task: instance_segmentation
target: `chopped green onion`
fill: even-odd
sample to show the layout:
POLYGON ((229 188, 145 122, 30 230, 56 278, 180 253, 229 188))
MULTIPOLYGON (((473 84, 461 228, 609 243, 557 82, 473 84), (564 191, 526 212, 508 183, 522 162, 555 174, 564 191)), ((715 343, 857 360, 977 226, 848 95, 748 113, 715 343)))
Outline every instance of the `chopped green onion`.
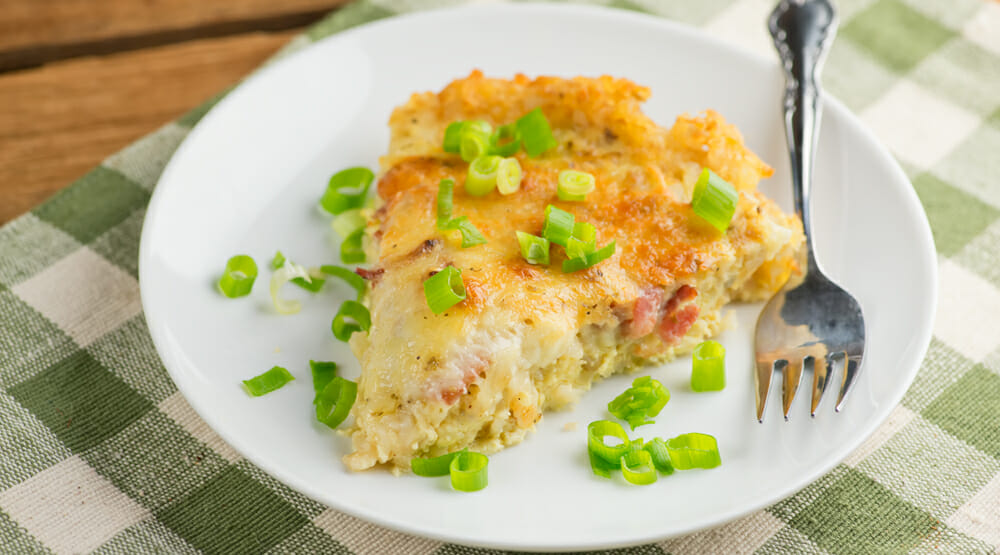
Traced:
POLYGON ((306 283, 312 282, 312 278, 309 273, 304 267, 286 260, 282 266, 272 274, 270 285, 270 295, 275 309, 281 314, 293 314, 301 311, 301 303, 296 300, 289 300, 283 299, 280 295, 280 289, 287 282, 299 277, 306 283))
POLYGON ((449 178, 440 180, 437 198, 436 210, 437 222, 436 224, 439 229, 443 229, 446 224, 450 221, 453 209, 453 198, 454 180, 449 178))
POLYGON ((719 391, 724 389, 726 384, 725 367, 725 349, 719 342, 709 340, 701 343, 694 349, 692 360, 691 389, 696 392, 711 391, 719 391))
POLYGON ((638 485, 646 485, 651 484, 657 481, 658 477, 656 470, 654 467, 650 453, 644 450, 638 450, 625 453, 621 458, 621 468, 623 476, 628 482, 638 485))
POLYGON ((439 314, 447 310, 465 299, 467 295, 461 275, 461 270, 449 265, 424 281, 423 285, 427 304, 434 314, 439 314))
POLYGON ((496 185, 499 165, 502 158, 498 156, 479 156, 472 161, 468 168, 467 177, 465 183, 465 188, 467 193, 474 196, 482 196, 491 192, 496 185))
POLYGON ((515 231, 520 245, 520 249, 522 256, 529 264, 548 265, 550 261, 550 243, 547 239, 539 237, 520 231, 515 231))
POLYGON ((565 274, 589 268, 599 263, 612 256, 616 249, 616 241, 612 242, 598 250, 588 254, 585 258, 570 258, 563 261, 562 270, 565 274))
POLYGON ((585 200, 586 196, 595 189, 595 177, 591 174, 586 172, 574 170, 564 170, 559 173, 558 180, 558 196, 561 201, 581 201, 585 200))
POLYGON ((517 159, 513 158, 506 158, 499 162, 496 179, 498 191, 503 195, 507 195, 512 194, 519 189, 523 176, 523 171, 517 159))
POLYGON ((453 219, 446 224, 445 229, 450 230, 457 230, 461 232, 462 238, 461 248, 467 248, 488 242, 475 225, 471 223, 466 215, 461 217, 453 219))
POLYGON ((589 423, 588 428, 588 451, 603 460, 613 468, 618 468, 620 464, 620 458, 627 452, 630 441, 627 434, 621 425, 615 422, 604 420, 600 420, 589 423), (622 443, 615 445, 608 445, 604 439, 609 436, 619 439, 622 443))
POLYGON ((348 237, 357 231, 365 228, 367 224, 367 219, 362 213, 362 209, 352 209, 341 213, 332 220, 331 226, 337 234, 344 238, 348 237))
POLYGON ((315 361, 311 360, 309 362, 313 381, 314 393, 320 393, 326 386, 338 373, 338 365, 334 362, 315 361))
POLYGON ((489 137, 493 132, 493 126, 484 120, 470 120, 465 122, 462 132, 466 134, 476 134, 489 137))
POLYGON ((462 136, 460 144, 460 154, 463 160, 467 162, 471 162, 487 154, 489 147, 489 137, 476 133, 471 133, 465 132, 462 136))
POLYGON ((471 492, 481 490, 488 485, 488 459, 484 454, 465 451, 458 454, 451 461, 449 467, 452 487, 460 491, 471 492))
POLYGON ((516 126, 527 154, 532 157, 536 157, 557 145, 548 121, 540 108, 536 108, 523 116, 516 121, 516 126))
POLYGON ((721 465, 721 460, 716 439, 711 435, 696 433, 687 433, 666 441, 669 454, 673 467, 679 470, 683 470, 695 468, 713 468, 721 465))
POLYGON ((675 471, 671 462, 668 449, 666 444, 662 439, 657 437, 647 442, 644 448, 651 456, 652 462, 656 469, 665 474, 671 474, 675 471))
POLYGON ((344 281, 357 292, 357 300, 361 301, 367 289, 367 284, 365 279, 349 269, 333 265, 324 265, 320 267, 320 271, 324 274, 339 278, 344 281))
POLYGON ((647 376, 634 379, 632 386, 608 404, 608 411, 615 416, 628 422, 633 430, 640 426, 654 422, 646 418, 657 416, 670 399, 670 393, 660 382, 647 376))
POLYGON ((322 289, 326 281, 321 277, 317 277, 317 274, 321 275, 317 269, 308 269, 310 279, 308 282, 306 279, 299 277, 291 279, 290 282, 301 288, 312 293, 316 293, 322 289))
POLYGON ((370 313, 366 307, 357 301, 349 300, 343 303, 334 318, 331 327, 334 336, 341 341, 348 341, 353 333, 361 331, 368 331, 371 326, 371 318, 370 313))
POLYGON ((257 376, 242 382, 247 392, 254 397, 258 397, 281 388, 286 384, 295 379, 286 368, 275 366, 269 370, 257 376))
POLYGON ((364 263, 366 260, 366 255, 363 246, 363 241, 365 229, 363 228, 356 231, 341 241, 340 250, 340 257, 342 262, 346 264, 357 263, 364 263))
POLYGON ((545 219, 542 234, 543 237, 553 243, 565 247, 574 230, 575 218, 573 214, 562 210, 552 205, 547 205, 545 212, 545 219))
POLYGON ((270 263, 271 270, 276 270, 280 268, 284 265, 286 259, 281 251, 277 251, 274 257, 270 263))
POLYGON ((509 124, 498 127, 496 131, 490 136, 490 146, 489 153, 506 157, 511 156, 520 150, 522 142, 516 124, 509 124), (506 139, 510 139, 510 141, 503 144, 499 142, 506 139))
POLYGON ((363 208, 368 190, 374 178, 373 172, 367 168, 361 167, 353 167, 341 171, 335 174, 330 179, 326 191, 319 202, 322 208, 332 214, 339 214, 347 210, 363 208))
POLYGON ((347 380, 339 376, 335 376, 314 399, 316 415, 317 420, 332 429, 336 429, 347 417, 356 399, 357 393, 357 383, 347 380))
POLYGON ((575 222, 572 234, 575 238, 584 243, 594 244, 596 240, 596 228, 592 224, 585 222, 575 222))
POLYGON ((692 207, 695 213, 723 233, 727 230, 735 212, 739 196, 734 187, 709 169, 705 167, 696 183, 693 194, 692 207))
POLYGON ((595 475, 607 478, 610 478, 611 471, 620 468, 609 463, 592 451, 588 450, 588 455, 592 471, 595 475))
POLYGON ((460 454, 467 452, 466 448, 462 450, 431 458, 413 458, 411 461, 411 469, 415 475, 425 477, 434 477, 448 475, 450 472, 450 466, 453 459, 460 454))
POLYGON ((455 121, 448 125, 445 131, 443 142, 443 151, 451 153, 459 153, 460 149, 460 144, 462 132, 465 126, 466 122, 462 121, 455 121))
POLYGON ((585 259, 590 253, 594 252, 595 246, 593 243, 586 243, 574 237, 570 237, 565 248, 566 256, 571 259, 585 259))
POLYGON ((251 257, 246 255, 237 255, 230 258, 226 263, 225 270, 218 283, 218 287, 221 293, 230 298, 235 298, 248 295, 251 291, 258 273, 257 265, 251 257))

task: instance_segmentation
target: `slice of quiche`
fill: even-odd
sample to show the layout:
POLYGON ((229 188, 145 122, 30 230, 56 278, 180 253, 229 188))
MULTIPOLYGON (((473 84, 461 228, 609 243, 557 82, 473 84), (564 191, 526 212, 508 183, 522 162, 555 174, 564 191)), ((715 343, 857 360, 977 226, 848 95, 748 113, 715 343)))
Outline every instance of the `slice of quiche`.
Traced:
POLYGON ((755 190, 759 180, 773 171, 745 146, 738 130, 711 111, 696 117, 681 116, 670 130, 659 127, 639 110, 650 90, 623 79, 607 77, 490 79, 475 71, 437 93, 418 93, 391 114, 391 142, 377 186, 379 206, 369 223, 370 331, 354 334, 350 345, 363 366, 350 432, 354 449, 344 460, 355 471, 386 463, 394 470, 406 469, 414 456, 434 456, 466 447, 486 454, 521 441, 547 410, 570 406, 597 379, 683 354, 724 327, 720 310, 729 300, 762 300, 777 290, 797 267, 796 256, 804 241, 800 222, 755 190), (536 158, 517 153, 525 177, 517 194, 470 197, 463 187, 468 165, 457 155, 444 152, 441 141, 449 122, 482 119, 496 126, 509 123, 537 107, 548 118, 558 145, 536 158), (551 266, 531 266, 521 256, 516 230, 540 235, 549 203, 596 227, 598 246, 616 241, 616 254, 591 268, 569 274, 561 271, 562 249, 553 246, 551 266), (706 166, 735 186, 740 196, 729 230, 722 234, 695 215, 690 204, 694 183, 706 166), (455 179, 454 212, 470 219, 488 243, 462 249, 459 234, 436 228, 436 195, 442 178, 455 179), (434 315, 424 298, 423 281, 450 264, 461 269, 468 298, 443 313, 434 315), (596 189, 582 202, 560 202, 557 197, 558 172, 571 167, 596 176, 596 189))

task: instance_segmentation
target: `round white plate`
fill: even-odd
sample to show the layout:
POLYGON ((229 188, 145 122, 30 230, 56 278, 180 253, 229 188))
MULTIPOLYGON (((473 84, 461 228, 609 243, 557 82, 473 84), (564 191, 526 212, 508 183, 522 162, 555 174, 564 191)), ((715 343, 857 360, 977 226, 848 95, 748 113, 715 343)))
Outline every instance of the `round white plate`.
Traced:
POLYGON ((634 435, 668 437, 694 431, 716 435, 724 464, 715 470, 678 472, 647 488, 592 476, 585 452, 586 423, 606 416, 605 405, 632 379, 621 375, 597 385, 573 411, 548 414, 525 442, 490 458, 490 487, 473 495, 452 491, 446 478, 395 477, 383 471, 349 474, 339 460, 350 444, 314 421, 308 359, 338 361, 348 378, 356 378, 360 368, 347 347, 332 337, 329 322, 348 289, 338 284, 313 297, 289 288, 307 302, 297 316, 279 316, 269 309, 267 265, 276 250, 308 266, 335 261, 337 250, 325 218, 314 209, 330 174, 349 165, 374 166, 388 143, 387 120, 391 109, 418 91, 436 90, 477 68, 492 76, 553 74, 563 76, 613 74, 650 86, 653 92, 645 113, 667 127, 679 113, 714 108, 740 128, 751 147, 778 170, 761 188, 790 209, 789 173, 780 113, 782 78, 775 62, 736 50, 689 28, 637 14, 592 8, 537 5, 491 5, 425 13, 369 24, 320 42, 258 73, 226 97, 190 134, 164 172, 148 210, 140 250, 142 300, 154 342, 178 388, 207 423, 245 457, 296 490, 340 510, 397 530, 465 544, 518 549, 596 549, 657 540, 724 523, 792 494, 837 464, 881 424, 909 386, 928 344, 936 298, 935 255, 927 221, 906 177, 881 145, 838 102, 828 100, 818 149, 814 203, 815 238, 821 263, 862 303, 869 333, 867 359, 844 412, 836 415, 828 398, 815 419, 808 417, 808 399, 801 393, 787 424, 773 394, 764 425, 754 420, 751 369, 751 334, 760 305, 736 306, 738 326, 720 336, 728 351, 729 386, 722 392, 695 394, 688 389, 689 357, 649 371, 672 391, 673 399, 653 424, 634 435), (231 301, 218 294, 213 285, 229 256, 250 253, 263 269, 251 297, 231 301), (239 382, 276 365, 286 366, 298 379, 278 392, 250 399, 239 382))

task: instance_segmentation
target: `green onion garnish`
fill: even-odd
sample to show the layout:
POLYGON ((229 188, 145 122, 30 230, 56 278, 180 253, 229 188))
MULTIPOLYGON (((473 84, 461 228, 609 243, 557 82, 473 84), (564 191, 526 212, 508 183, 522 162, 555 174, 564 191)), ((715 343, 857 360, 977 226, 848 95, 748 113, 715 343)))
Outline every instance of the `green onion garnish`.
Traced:
POLYGON ((443 229, 446 224, 450 221, 453 209, 453 198, 454 180, 449 178, 440 180, 437 197, 436 210, 437 222, 436 224, 439 229, 443 229))
POLYGON ((575 218, 571 213, 562 210, 552 205, 547 205, 545 212, 545 219, 542 234, 543 237, 553 243, 565 247, 574 230, 575 218))
POLYGON ((314 401, 317 420, 332 429, 340 425, 347 417, 356 399, 357 393, 357 383, 345 379, 336 375, 316 396, 314 401))
POLYGON ((562 270, 565 274, 589 268, 612 256, 616 249, 616 242, 613 241, 602 248, 590 253, 584 258, 570 258, 563 261, 562 270))
POLYGON ((670 393, 660 382, 647 376, 634 379, 632 386, 608 404, 608 411, 615 416, 628 422, 632 429, 654 422, 646 418, 657 416, 670 399, 670 393))
POLYGON ((235 298, 248 295, 251 291, 258 273, 257 265, 251 257, 246 255, 237 255, 230 258, 226 263, 225 270, 218 283, 218 287, 221 293, 230 298, 235 298))
POLYGON ((357 292, 357 300, 360 301, 363 297, 367 289, 367 283, 365 279, 349 269, 333 265, 323 265, 318 269, 324 274, 339 278, 344 281, 357 292))
POLYGON ((692 360, 691 389, 696 392, 711 391, 719 391, 724 389, 726 383, 725 368, 725 348, 718 342, 710 340, 700 343, 694 350, 692 360))
POLYGON ((599 420, 589 423, 588 428, 588 451, 603 461, 612 468, 620 468, 620 458, 627 452, 630 441, 627 434, 621 425, 615 422, 604 420, 599 420), (604 439, 609 436, 621 440, 619 445, 608 445, 604 439))
POLYGON ((652 462, 656 469, 665 474, 671 474, 675 471, 671 462, 668 449, 666 443, 660 438, 654 438, 645 444, 644 449, 649 452, 652 462))
POLYGON ((522 256, 529 264, 544 265, 548 265, 550 261, 550 242, 546 239, 523 232, 517 230, 516 234, 520 245, 520 249, 522 256))
POLYGON ((331 226, 338 235, 345 238, 360 230, 364 229, 367 224, 367 219, 362 213, 362 209, 351 209, 343 212, 335 217, 332 221, 331 226))
POLYGON ((340 257, 342 262, 346 264, 359 263, 364 263, 366 260, 366 255, 363 246, 363 241, 365 229, 363 228, 356 231, 341 241, 340 250, 340 257))
POLYGON ((363 207, 368 190, 374 178, 373 172, 367 168, 361 167, 353 167, 341 171, 335 174, 330 178, 326 191, 320 201, 321 207, 328 212, 335 215, 351 209, 358 209, 363 207))
POLYGON ((574 237, 570 237, 565 248, 566 256, 571 259, 575 259, 580 258, 585 260, 586 256, 595 251, 595 243, 586 243, 574 237))
POLYGON ((258 397, 281 388, 289 382, 294 380, 294 377, 283 367, 276 366, 257 376, 242 382, 247 392, 254 397, 258 397))
POLYGON ((462 216, 451 220, 444 227, 448 230, 457 230, 461 232, 462 238, 461 248, 466 248, 487 243, 486 239, 470 220, 466 216, 462 216))
POLYGON ((479 156, 472 161, 468 168, 467 177, 465 183, 465 188, 467 193, 474 196, 482 196, 491 192, 496 185, 499 165, 502 158, 498 156, 479 156))
POLYGON ((484 454, 464 451, 457 454, 451 461, 449 467, 452 487, 460 491, 471 492, 480 490, 486 487, 488 483, 488 459, 484 454))
POLYGON ((721 465, 721 460, 716 439, 711 435, 696 433, 689 433, 672 438, 666 442, 671 461, 674 468, 681 470, 696 468, 713 468, 721 465))
POLYGON ((348 341, 353 333, 361 331, 368 331, 371 326, 371 318, 369 310, 358 301, 348 300, 343 303, 334 318, 331 327, 334 336, 341 341, 348 341))
POLYGON ((693 194, 692 205, 694 212, 721 232, 726 231, 734 215, 739 196, 734 187, 710 170, 705 167, 696 183, 693 194))
POLYGON ((463 160, 467 162, 471 162, 480 157, 486 155, 489 149, 489 137, 482 134, 465 132, 461 137, 460 148, 460 154, 463 160))
POLYGON ((523 116, 516 121, 516 126, 527 154, 532 157, 536 157, 557 145, 548 121, 540 108, 536 108, 523 116))
POLYGON ((450 472, 450 466, 453 459, 461 453, 468 452, 464 449, 462 450, 431 458, 413 458, 411 461, 411 469, 415 475, 425 477, 434 477, 448 475, 450 472))
POLYGON ((657 481, 658 477, 656 470, 654 467, 650 453, 644 450, 636 450, 625 453, 621 458, 621 468, 623 476, 628 482, 638 485, 646 485, 651 484, 657 481))
POLYGON ((595 189, 595 177, 591 174, 586 172, 574 170, 564 170, 559 173, 558 180, 558 198, 563 201, 581 201, 585 200, 586 196, 595 189))
POLYGON ((313 381, 314 393, 319 394, 326 386, 338 373, 338 365, 334 362, 315 361, 311 360, 309 362, 313 381))
POLYGON ((498 127, 496 131, 491 135, 489 140, 490 146, 489 153, 506 157, 515 154, 521 147, 521 139, 516 124, 509 124, 498 127), (501 141, 511 139, 502 145, 501 141))
POLYGON ((447 310, 465 299, 467 295, 461 275, 461 270, 450 265, 424 281, 423 285, 427 304, 434 314, 439 314, 447 310))
POLYGON ((308 270, 310 281, 300 277, 294 278, 289 281, 295 285, 312 293, 316 293, 322 289, 325 283, 325 278, 317 277, 317 273, 321 275, 318 269, 313 268, 308 270))
POLYGON ((313 280, 310 274, 304 267, 287 260, 286 259, 282 266, 276 271, 272 275, 270 283, 270 294, 273 305, 279 314, 293 314, 301 311, 301 303, 296 300, 289 300, 283 299, 280 295, 280 289, 287 282, 299 278, 305 283, 309 283, 313 280))
POLYGON ((618 466, 612 465, 596 454, 588 449, 588 455, 591 468, 594 474, 601 477, 610 478, 611 471, 620 468, 620 462, 618 466))
POLYGON ((461 137, 466 122, 462 121, 455 121, 448 125, 445 131, 443 142, 443 151, 451 153, 459 153, 461 137))
POLYGON ((274 257, 270 263, 270 267, 272 270, 276 270, 282 267, 286 261, 285 257, 281 251, 277 251, 274 257))
POLYGON ((592 224, 585 222, 575 222, 572 233, 573 237, 584 243, 588 243, 593 244, 596 240, 596 228, 592 224))
POLYGON ((506 158, 499 162, 496 179, 498 191, 503 195, 507 195, 515 193, 519 189, 523 176, 523 171, 517 159, 513 158, 506 158))

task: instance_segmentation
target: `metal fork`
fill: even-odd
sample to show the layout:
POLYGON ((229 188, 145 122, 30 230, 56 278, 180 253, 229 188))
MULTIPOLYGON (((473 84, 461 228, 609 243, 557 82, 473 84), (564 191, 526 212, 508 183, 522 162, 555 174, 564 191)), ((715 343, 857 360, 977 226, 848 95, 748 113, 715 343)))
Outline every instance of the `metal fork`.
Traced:
POLYGON ((837 25, 836 12, 828 0, 782 0, 769 17, 769 29, 785 70, 784 118, 790 154, 795 207, 804 227, 807 252, 807 266, 804 278, 798 284, 791 281, 768 302, 758 319, 755 340, 756 360, 755 377, 757 418, 761 423, 774 371, 782 372, 783 411, 786 421, 804 369, 813 372, 811 413, 814 417, 835 367, 843 368, 839 397, 835 408, 839 412, 860 368, 865 346, 865 325, 860 305, 853 296, 825 276, 814 255, 811 228, 810 193, 815 142, 820 121, 821 103, 818 74, 837 25))

